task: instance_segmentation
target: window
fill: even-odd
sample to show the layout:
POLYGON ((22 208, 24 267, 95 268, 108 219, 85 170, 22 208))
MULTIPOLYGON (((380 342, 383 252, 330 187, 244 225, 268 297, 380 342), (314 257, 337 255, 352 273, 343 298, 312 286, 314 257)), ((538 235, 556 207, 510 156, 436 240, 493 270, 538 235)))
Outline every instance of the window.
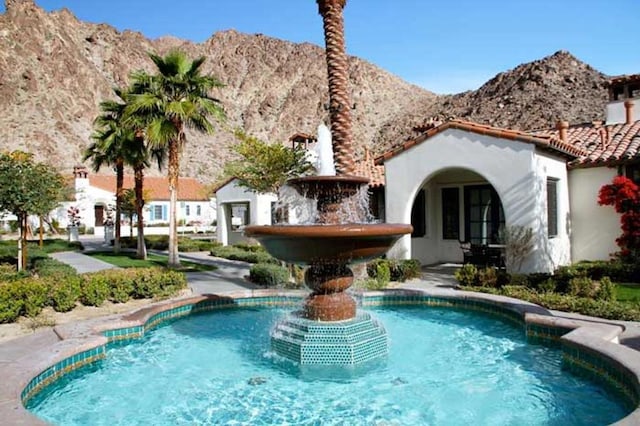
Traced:
POLYGON ((202 212, 201 207, 201 205, 197 205, 196 208, 196 214, 197 216, 201 216, 202 212))
POLYGON ((442 225, 443 239, 451 239, 458 240, 460 235, 459 225, 460 221, 459 210, 459 188, 442 188, 442 225))
POLYGON ((552 178, 547 178, 547 210, 548 232, 548 237, 554 237, 558 235, 558 212, 557 191, 558 179, 552 178))
POLYGON ((413 227, 412 237, 424 237, 426 234, 426 220, 425 191, 421 189, 416 196, 413 205, 411 215, 411 224, 413 227))
POLYGON ((190 207, 191 206, 187 205, 185 207, 185 214, 186 216, 190 216, 190 207))
POLYGON ((490 185, 475 185, 471 186, 466 186, 464 190, 465 204, 465 240, 470 243, 479 245, 496 244, 500 242, 500 232, 504 227, 505 223, 503 209, 498 195, 494 188, 490 185))
POLYGON ((160 221, 167 220, 167 211, 166 206, 162 205, 159 205, 155 204, 157 205, 152 205, 150 211, 150 220, 155 220, 160 221))

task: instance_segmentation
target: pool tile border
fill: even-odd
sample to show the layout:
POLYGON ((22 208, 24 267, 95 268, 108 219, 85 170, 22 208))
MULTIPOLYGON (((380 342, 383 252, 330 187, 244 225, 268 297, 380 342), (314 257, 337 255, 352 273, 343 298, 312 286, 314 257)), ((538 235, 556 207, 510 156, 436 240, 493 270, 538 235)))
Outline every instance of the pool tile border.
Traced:
MULTIPOLYGON (((385 305, 410 305, 464 309, 491 315, 522 328, 529 342, 560 345, 563 352, 563 365, 570 370, 604 384, 618 394, 633 411, 616 425, 640 424, 640 353, 617 344, 617 337, 623 330, 622 326, 555 317, 544 308, 530 303, 502 296, 445 289, 413 290, 397 289, 376 292, 360 293, 357 298, 363 307, 385 305)), ((221 295, 203 295, 185 299, 162 302, 115 318, 111 317, 102 321, 90 321, 85 324, 56 327, 56 332, 66 344, 74 349, 59 351, 54 363, 42 368, 22 385, 16 393, 25 418, 43 423, 28 412, 24 406, 33 396, 65 375, 79 368, 105 358, 111 345, 143 337, 145 333, 169 321, 197 313, 220 309, 250 307, 297 306, 306 293, 299 291, 254 290, 237 292, 221 295)))

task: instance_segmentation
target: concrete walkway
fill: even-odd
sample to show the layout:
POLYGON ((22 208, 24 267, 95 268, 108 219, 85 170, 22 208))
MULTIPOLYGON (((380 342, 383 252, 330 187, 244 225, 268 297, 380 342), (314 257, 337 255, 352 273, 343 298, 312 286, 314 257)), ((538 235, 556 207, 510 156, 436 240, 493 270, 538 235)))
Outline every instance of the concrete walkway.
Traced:
POLYGON ((49 256, 74 268, 79 273, 97 272, 102 270, 119 268, 111 264, 81 253, 69 251, 70 252, 65 252, 51 253, 49 256))

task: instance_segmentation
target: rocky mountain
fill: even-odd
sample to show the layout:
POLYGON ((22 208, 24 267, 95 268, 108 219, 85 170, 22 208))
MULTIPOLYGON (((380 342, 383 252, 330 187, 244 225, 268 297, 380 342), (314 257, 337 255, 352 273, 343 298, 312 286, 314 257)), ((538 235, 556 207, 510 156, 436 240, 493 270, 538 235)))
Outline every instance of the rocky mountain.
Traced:
MULTIPOLYGON (((151 40, 134 31, 120 32, 107 25, 82 22, 66 9, 47 13, 31 0, 5 0, 6 11, 0 18, 0 149, 23 149, 67 171, 81 161, 83 149, 88 145, 99 102, 112 96, 112 87, 127 85, 130 72, 139 69, 154 71, 146 52, 165 53, 174 48, 184 49, 191 57, 206 56, 204 71, 216 75, 226 86, 213 95, 222 100, 228 120, 212 135, 189 134, 183 158, 182 173, 209 182, 218 176, 225 161, 230 158, 229 145, 235 142, 230 130, 237 126, 265 140, 282 142, 295 132, 315 133, 316 125, 328 116, 324 106, 328 102, 324 49, 310 44, 296 44, 260 35, 247 35, 232 30, 216 33, 206 41, 198 44, 170 37, 151 40)), ((409 83, 361 59, 350 57, 350 64, 356 155, 361 155, 366 147, 377 153, 413 135, 411 128, 432 116, 453 116, 501 126, 525 129, 551 126, 560 117, 571 122, 584 121, 602 117, 606 100, 605 76, 564 51, 498 75, 476 91, 450 96, 439 96, 409 83)))

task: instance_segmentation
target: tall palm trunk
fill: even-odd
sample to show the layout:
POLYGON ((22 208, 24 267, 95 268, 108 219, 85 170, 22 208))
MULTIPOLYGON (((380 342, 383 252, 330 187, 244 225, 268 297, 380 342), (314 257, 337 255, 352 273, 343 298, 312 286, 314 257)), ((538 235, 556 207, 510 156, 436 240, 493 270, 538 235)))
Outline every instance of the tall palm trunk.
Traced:
POLYGON ((137 258, 142 259, 147 259, 147 252, 144 237, 144 222, 143 215, 144 199, 143 197, 144 165, 137 165, 134 169, 134 177, 135 185, 134 189, 135 193, 135 206, 137 218, 137 258))
POLYGON ((121 239, 121 209, 123 192, 124 188, 124 162, 122 158, 118 158, 116 162, 116 199, 115 226, 114 249, 114 253, 119 253, 121 248, 120 237, 121 239))
POLYGON ((169 146, 168 173, 168 181, 170 197, 170 203, 169 242, 168 267, 179 267, 180 263, 178 250, 177 229, 177 208, 178 188, 179 166, 179 143, 181 139, 182 131, 182 123, 178 123, 176 126, 179 130, 179 136, 174 140, 170 141, 169 146))
POLYGON ((352 131, 351 105, 348 87, 349 66, 345 49, 344 32, 344 25, 342 12, 347 0, 317 0, 320 15, 322 14, 326 49, 326 58, 329 83, 329 107, 333 148, 335 165, 337 174, 352 174, 355 170, 352 149, 352 142, 353 138, 352 131))

